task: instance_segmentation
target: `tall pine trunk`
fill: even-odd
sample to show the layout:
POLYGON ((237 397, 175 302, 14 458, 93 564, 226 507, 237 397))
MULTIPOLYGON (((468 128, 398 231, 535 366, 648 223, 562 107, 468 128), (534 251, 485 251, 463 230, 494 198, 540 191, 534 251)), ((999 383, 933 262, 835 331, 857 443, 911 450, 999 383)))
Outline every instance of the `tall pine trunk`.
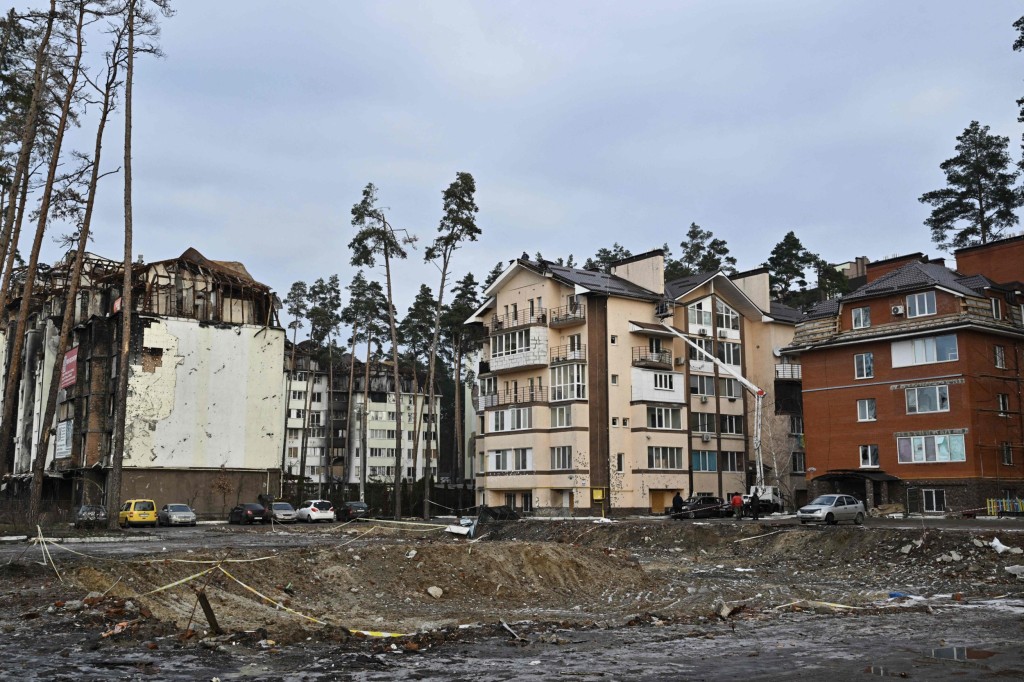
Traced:
POLYGON ((455 368, 455 393, 454 397, 456 454, 454 464, 453 479, 458 491, 457 517, 461 519, 462 504, 460 471, 464 462, 463 431, 463 421, 461 405, 461 397, 462 349, 461 338, 456 341, 455 368))
POLYGON ((14 428, 16 402, 14 398, 20 384, 19 380, 27 323, 30 312, 42 241, 46 230, 56 173, 59 166, 61 149, 79 76, 83 49, 82 32, 85 15, 84 6, 80 6, 76 26, 76 51, 64 94, 46 181, 40 201, 38 222, 28 265, 10 353, 8 374, 5 385, 2 422, 0 426, 0 452, 4 453, 4 466, 0 466, 0 474, 6 471, 6 463, 14 428))
POLYGON ((435 448, 430 446, 434 443, 439 444, 439 419, 435 412, 436 362, 440 331, 440 323, 448 266, 448 258, 444 257, 442 266, 440 284, 435 313, 435 322, 429 357, 427 421, 428 428, 427 453, 425 468, 425 492, 423 506, 423 520, 430 520, 430 488, 429 483, 431 464, 435 448))
POLYGON ((112 464, 107 489, 108 527, 116 528, 121 493, 126 423, 132 314, 134 307, 132 292, 132 250, 133 228, 132 199, 132 158, 131 153, 132 131, 132 99, 134 64, 135 13, 137 0, 128 0, 127 32, 128 38, 126 59, 124 153, 124 247, 123 262, 124 268, 121 297, 121 339, 119 351, 112 464))
POLYGON ((364 367, 363 407, 361 421, 361 463, 359 492, 360 496, 360 501, 365 502, 365 493, 369 453, 368 448, 368 421, 370 369, 371 349, 371 340, 368 335, 367 341, 366 356, 364 367))
POLYGON ((346 407, 345 432, 345 462, 344 471, 345 499, 347 500, 348 486, 352 474, 353 452, 353 433, 352 423, 354 411, 353 401, 356 340, 358 329, 354 324, 352 332, 352 340, 350 350, 350 362, 348 376, 348 393, 346 407))
POLYGON ((402 515, 401 501, 402 497, 402 420, 400 372, 398 350, 397 326, 393 301, 392 282, 390 263, 390 256, 386 248, 384 254, 389 319, 392 348, 392 354, 395 400, 396 437, 395 470, 394 516, 395 520, 400 520, 402 515))

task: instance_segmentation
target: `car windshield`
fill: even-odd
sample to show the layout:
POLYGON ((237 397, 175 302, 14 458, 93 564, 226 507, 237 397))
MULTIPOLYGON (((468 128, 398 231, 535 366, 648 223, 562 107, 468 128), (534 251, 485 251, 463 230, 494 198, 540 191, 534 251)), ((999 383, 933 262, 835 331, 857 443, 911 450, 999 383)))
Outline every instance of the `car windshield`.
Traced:
POLYGON ((826 506, 834 506, 837 496, 833 495, 824 495, 816 498, 810 503, 811 505, 826 506))
POLYGON ((175 512, 182 512, 186 513, 191 511, 190 507, 184 504, 172 504, 168 505, 168 511, 175 512))
POLYGON ((313 502, 313 506, 320 510, 329 510, 332 505, 330 501, 321 500, 313 502))
POLYGON ((280 511, 293 511, 292 507, 289 503, 283 502, 278 502, 273 505, 273 509, 280 511))
POLYGON ((360 502, 348 502, 348 507, 352 509, 367 509, 367 504, 360 502))

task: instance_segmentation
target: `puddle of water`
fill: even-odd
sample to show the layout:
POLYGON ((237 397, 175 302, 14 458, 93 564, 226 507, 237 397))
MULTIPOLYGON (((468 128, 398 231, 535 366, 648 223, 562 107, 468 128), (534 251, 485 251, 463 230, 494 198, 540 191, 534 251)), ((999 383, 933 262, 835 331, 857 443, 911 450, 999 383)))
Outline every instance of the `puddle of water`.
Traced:
POLYGON ((926 655, 932 658, 943 660, 965 661, 986 659, 996 654, 996 652, 966 647, 944 647, 927 651, 926 655))

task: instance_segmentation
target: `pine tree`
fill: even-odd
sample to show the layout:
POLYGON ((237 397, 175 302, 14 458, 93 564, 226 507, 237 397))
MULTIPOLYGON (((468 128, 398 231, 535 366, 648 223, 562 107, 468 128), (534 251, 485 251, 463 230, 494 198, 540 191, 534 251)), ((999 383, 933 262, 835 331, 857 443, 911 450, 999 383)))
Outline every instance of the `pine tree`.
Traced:
POLYGON ((736 272, 736 258, 729 255, 729 250, 726 241, 714 237, 711 231, 703 229, 695 223, 691 223, 684 241, 680 243, 682 254, 678 260, 673 260, 666 252, 665 276, 666 282, 699 273, 722 271, 731 274, 736 272))

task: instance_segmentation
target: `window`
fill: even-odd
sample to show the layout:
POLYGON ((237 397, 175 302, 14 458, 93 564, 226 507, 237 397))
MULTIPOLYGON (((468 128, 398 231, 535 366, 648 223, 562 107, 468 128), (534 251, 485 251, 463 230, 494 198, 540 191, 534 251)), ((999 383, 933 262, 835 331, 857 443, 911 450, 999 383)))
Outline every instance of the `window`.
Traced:
POLYGON ((678 447, 648 446, 648 468, 653 469, 682 469, 683 462, 682 457, 682 448, 678 447))
POLYGON ((673 373, 669 373, 659 372, 654 374, 654 388, 660 390, 672 390, 674 385, 673 373))
POLYGON ((616 454, 616 469, 619 473, 624 471, 624 459, 625 455, 621 452, 616 454))
POLYGON ((298 400, 305 401, 306 392, 298 390, 293 390, 291 393, 291 400, 298 400))
POLYGON ((622 426, 624 427, 628 427, 629 425, 629 418, 623 418, 622 421, 622 426))
POLYGON ((513 408, 509 410, 509 430, 522 430, 532 428, 532 408, 513 408))
POLYGON ((681 429, 681 410, 677 408, 647 407, 647 424, 648 428, 657 429, 672 429, 677 430, 681 429))
POLYGON ((994 345, 994 357, 995 367, 1005 369, 1006 367, 1005 350, 1005 346, 999 345, 994 345))
POLYGON ((858 421, 875 421, 877 417, 876 408, 876 399, 872 398, 867 399, 861 399, 857 400, 858 421))
POLYGON ((619 375, 617 374, 613 374, 612 373, 610 382, 612 386, 617 385, 618 385, 619 379, 619 375))
POLYGON ((288 456, 294 458, 299 457, 299 446, 290 446, 287 448, 288 456))
POLYGON ((741 347, 739 343, 725 342, 719 342, 717 356, 719 360, 726 364, 737 366, 742 365, 741 352, 741 347))
POLYGON ((731 308, 720 300, 716 300, 715 304, 716 312, 716 324, 719 329, 726 329, 739 330, 739 316, 736 311, 731 308))
POLYGON ((586 398, 586 367, 581 364, 569 364, 551 368, 551 400, 569 400, 586 398))
POLYGON ((743 426, 743 417, 739 415, 720 415, 721 433, 723 434, 742 435, 744 431, 743 426))
POLYGON ((491 357, 499 357, 513 355, 519 353, 529 352, 531 348, 531 338, 529 329, 520 330, 496 335, 491 338, 491 357))
POLYGON ((922 338, 895 342, 891 344, 893 367, 901 367, 905 366, 954 361, 958 360, 957 335, 942 335, 944 336, 922 338))
POLYGON ((710 301, 700 301, 688 306, 688 321, 690 325, 700 325, 710 327, 712 324, 712 314, 710 308, 710 301))
POLYGON ((492 423, 492 427, 491 431, 495 433, 505 431, 507 430, 506 411, 502 410, 503 411, 497 411, 493 413, 492 423))
POLYGON ((995 320, 1002 320, 1001 301, 998 299, 992 298, 994 299, 990 299, 992 315, 995 320))
POLYGON ((693 452, 691 457, 692 463, 692 470, 696 472, 702 471, 705 472, 712 472, 717 471, 717 453, 714 451, 703 451, 699 450, 693 452))
POLYGON ((715 395, 715 385, 713 376, 697 375, 691 375, 690 380, 690 393, 694 395, 711 396, 715 395))
POLYGON ((617 335, 610 335, 610 345, 617 345, 617 339, 618 341, 617 335))
POLYGON ((922 492, 924 512, 941 512, 945 511, 944 496, 944 490, 940 489, 924 489, 922 492))
POLYGON ((301 409, 293 409, 289 411, 289 418, 293 418, 300 419, 304 418, 305 410, 301 409))
POLYGON ((1002 464, 1012 466, 1013 462, 1012 451, 1011 443, 1005 441, 1001 443, 1002 464))
POLYGON ((572 425, 572 414, 570 406, 551 407, 551 428, 567 427, 572 425))
POLYGON ((964 438, 962 434, 915 436, 897 438, 898 454, 898 462, 902 464, 911 463, 952 462, 962 462, 966 460, 964 438))
POLYGON ((572 469, 572 446, 559 446, 551 448, 551 469, 556 470, 567 470, 572 469))
POLYGON ((714 357, 713 348, 713 340, 704 338, 691 339, 694 344, 702 350, 689 346, 688 356, 691 361, 709 361, 709 357, 714 357))
POLYGON ((301 434, 302 430, 297 428, 287 428, 287 437, 289 440, 293 440, 301 438, 301 434))
POLYGON ((699 433, 715 433, 716 422, 714 414, 704 413, 690 412, 691 431, 699 433))
POLYGON ((323 402, 322 401, 322 392, 313 392, 311 395, 311 401, 317 403, 323 402))
POLYGON ((722 471, 731 472, 738 472, 743 471, 743 452, 721 452, 721 465, 722 471))
POLYGON ((532 469, 532 448, 516 448, 513 450, 514 460, 514 470, 519 471, 523 471, 532 469))
POLYGON ((719 378, 720 393, 723 397, 736 399, 740 397, 740 387, 739 383, 736 379, 726 378, 719 378))
POLYGON ((525 512, 533 512, 532 496, 532 492, 523 492, 522 495, 522 510, 525 512))
POLYGON ((851 310, 852 318, 852 327, 855 329, 867 328, 871 326, 870 315, 870 307, 858 307, 851 310))
POLYGON ((855 378, 860 379, 873 377, 873 353, 864 353, 854 355, 855 365, 855 378))
POLYGON ((804 432, 804 424, 802 416, 794 415, 790 415, 790 435, 802 435, 804 432))
POLYGON ((509 450, 496 450, 491 452, 493 463, 492 471, 506 471, 509 467, 509 450))
POLYGON ((877 468, 879 465, 879 456, 878 445, 862 445, 859 447, 860 455, 860 464, 861 468, 877 468))
POLYGON ((322 423, 321 419, 323 414, 320 412, 310 412, 309 417, 308 424, 314 426, 320 426, 322 423))
POLYGON ((936 386, 912 388, 906 389, 906 409, 909 414, 949 411, 948 387, 944 385, 936 386))
POLYGON ((997 404, 1000 415, 1005 417, 1009 411, 1009 394, 999 393, 997 396, 997 404))
POLYGON ((617 428, 619 424, 618 423, 618 417, 612 417, 611 420, 611 426, 617 428))
POLYGON ((907 314, 908 318, 929 315, 934 315, 936 311, 935 291, 929 291, 911 295, 907 297, 907 314))
POLYGON ((791 469, 792 473, 805 473, 805 452, 792 452, 791 459, 791 469))

